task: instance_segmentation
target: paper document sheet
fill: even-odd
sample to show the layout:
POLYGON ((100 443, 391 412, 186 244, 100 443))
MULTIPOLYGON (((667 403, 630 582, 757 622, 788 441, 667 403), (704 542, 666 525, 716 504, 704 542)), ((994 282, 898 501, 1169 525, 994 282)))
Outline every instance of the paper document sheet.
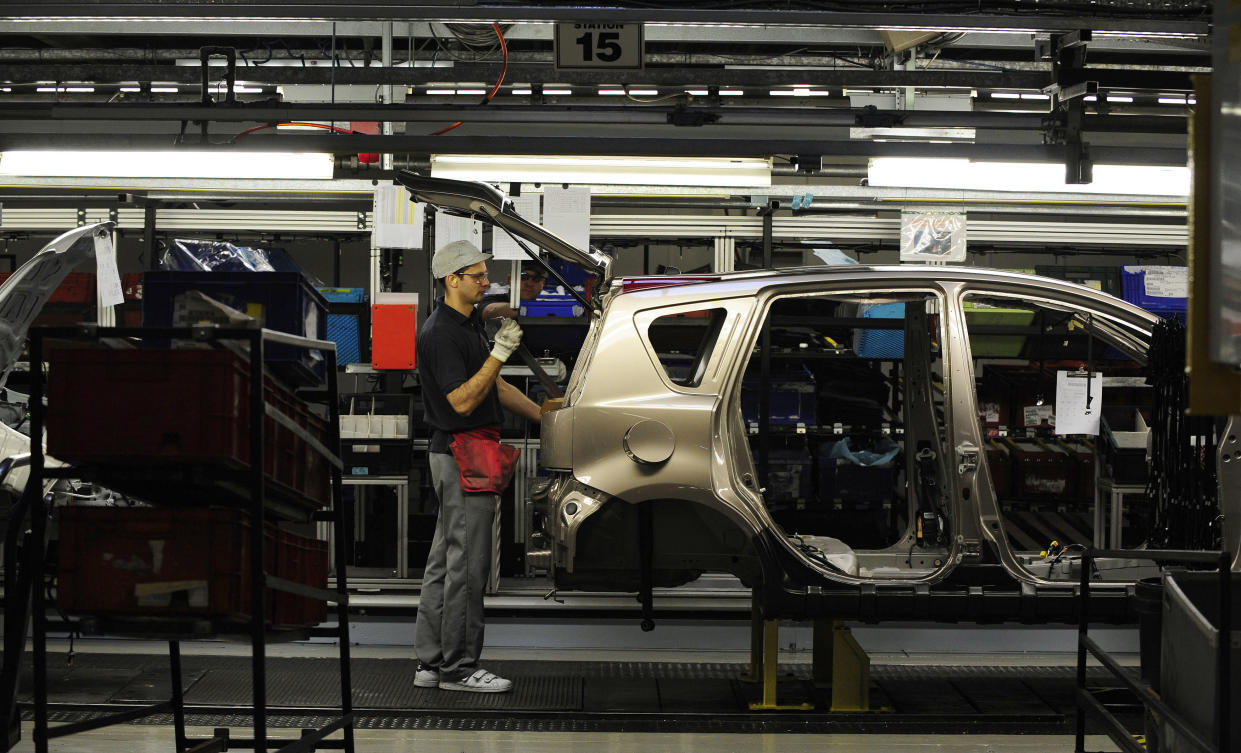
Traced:
POLYGON ((1100 428, 1100 418, 1103 404, 1102 399, 1103 377, 1097 372, 1088 377, 1067 371, 1058 371, 1056 390, 1056 425, 1055 430, 1057 434, 1075 434, 1098 435, 1100 428), (1090 400, 1087 407, 1088 387, 1090 400))
POLYGON ((124 299, 121 282, 118 271, 115 251, 110 234, 96 232, 94 236, 94 247, 97 270, 97 290, 100 302, 106 306, 120 305, 124 299))
MULTIPOLYGON (((528 258, 526 254, 512 239, 505 231, 497 226, 492 229, 493 238, 492 252, 496 260, 524 260, 528 258)), ((515 210, 523 217, 536 224, 540 222, 539 203, 539 194, 523 194, 522 196, 512 197, 515 210)), ((530 248, 537 253, 539 249, 533 246, 530 248)))

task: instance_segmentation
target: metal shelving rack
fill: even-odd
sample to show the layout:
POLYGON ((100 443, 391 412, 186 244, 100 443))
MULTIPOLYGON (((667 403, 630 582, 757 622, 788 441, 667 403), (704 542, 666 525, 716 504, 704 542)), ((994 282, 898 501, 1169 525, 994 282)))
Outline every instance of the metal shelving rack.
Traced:
POLYGON ((31 459, 28 485, 31 521, 30 574, 33 627, 35 752, 47 753, 49 740, 161 713, 173 713, 176 751, 199 753, 244 748, 264 753, 274 744, 281 753, 331 749, 354 750, 347 582, 343 574, 347 553, 349 515, 341 495, 341 462, 337 451, 333 451, 264 401, 264 345, 271 342, 324 353, 326 365, 327 388, 299 394, 327 404, 329 416, 329 445, 340 447, 335 344, 268 330, 203 326, 174 328, 102 327, 85 325, 77 327, 35 327, 30 333, 31 390, 30 401, 31 459), (240 473, 248 483, 248 498, 238 502, 251 516, 250 569, 251 599, 250 636, 252 648, 253 739, 230 738, 226 730, 212 738, 187 738, 178 636, 169 640, 172 698, 161 703, 52 728, 48 727, 46 646, 47 624, 43 584, 47 507, 41 491, 44 479, 82 477, 75 468, 45 469, 43 442, 45 423, 44 342, 49 339, 95 341, 105 338, 187 339, 200 342, 243 341, 249 346, 249 387, 250 467, 240 473), (264 537, 268 490, 264 464, 265 440, 264 417, 269 417, 296 435, 329 460, 332 507, 328 514, 335 531, 333 553, 338 573, 334 590, 319 589, 269 575, 264 570, 264 537), (340 664, 341 714, 319 729, 303 731, 299 738, 273 739, 267 736, 267 706, 265 592, 267 588, 336 604, 337 627, 302 630, 297 637, 336 637, 340 664), (336 731, 344 731, 341 739, 325 739, 336 731))
POLYGON ((1160 550, 1104 550, 1091 547, 1083 554, 1078 591, 1079 609, 1075 742, 1074 753, 1085 753, 1086 720, 1088 712, 1101 720, 1107 735, 1124 753, 1145 753, 1147 746, 1137 743, 1131 734, 1101 702, 1086 685, 1087 654, 1100 662, 1115 679, 1136 696, 1148 712, 1155 713, 1183 736, 1192 748, 1203 753, 1225 753, 1234 750, 1228 736, 1231 705, 1230 651, 1231 619, 1231 554, 1226 551, 1160 550), (1089 636, 1091 579, 1094 561, 1099 558, 1131 558, 1135 557, 1161 563, 1195 563, 1203 565, 1217 564, 1219 576, 1219 617, 1216 665, 1216 717, 1219 728, 1215 745, 1194 728, 1148 685, 1129 676, 1116 660, 1089 636))

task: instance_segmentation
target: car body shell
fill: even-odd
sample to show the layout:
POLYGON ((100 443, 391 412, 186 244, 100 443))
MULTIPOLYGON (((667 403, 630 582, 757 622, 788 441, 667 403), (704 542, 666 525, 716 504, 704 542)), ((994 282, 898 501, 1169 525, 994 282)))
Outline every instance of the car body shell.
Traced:
MULTIPOLYGON (((1064 595, 1071 582, 1032 570, 1010 544, 988 466, 979 456, 984 445, 964 305, 966 295, 1000 296, 1083 316, 1114 347, 1142 364, 1158 317, 1111 295, 1071 282, 993 269, 935 266, 827 266, 732 273, 628 290, 622 281, 610 281, 610 265, 587 265, 602 281, 602 292, 560 407, 542 415, 540 463, 552 474, 544 498, 543 525, 528 545, 528 563, 550 570, 560 588, 649 591, 652 585, 676 585, 709 570, 728 570, 761 593, 769 614, 820 614, 860 602, 811 598, 824 594, 872 593, 876 585, 925 595, 948 584, 973 582, 965 571, 986 569, 985 583, 1027 596, 1048 588, 1064 595), (738 407, 743 374, 773 301, 798 295, 884 296, 903 293, 927 295, 938 310, 944 411, 938 449, 950 529, 946 544, 914 563, 910 547, 909 568, 879 567, 854 575, 809 556, 773 522, 756 482, 757 472, 738 407), (706 309, 722 310, 718 334, 693 386, 673 382, 646 334, 654 319, 706 309)), ((501 194, 450 188, 452 182, 405 176, 413 198, 448 204, 450 209, 486 220, 512 213, 501 194), (499 202, 490 208, 480 208, 480 196, 499 202)), ((1220 494, 1227 522, 1224 546, 1234 553, 1241 549, 1241 498, 1220 494)), ((881 564, 905 559, 908 536, 896 546, 862 555, 881 564)), ((598 251, 562 254, 579 263, 598 258, 598 251)), ((1132 579, 1101 582, 1102 590, 1130 587, 1132 579)))

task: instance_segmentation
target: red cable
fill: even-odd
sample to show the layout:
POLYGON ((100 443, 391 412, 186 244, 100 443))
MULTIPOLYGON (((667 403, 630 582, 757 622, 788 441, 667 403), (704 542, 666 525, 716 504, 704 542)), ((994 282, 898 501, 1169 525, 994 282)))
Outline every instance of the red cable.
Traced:
POLYGON ((238 138, 257 131, 269 128, 283 126, 291 126, 312 127, 328 129, 338 133, 351 134, 357 133, 355 131, 325 124, 308 122, 284 122, 282 123, 269 123, 249 128, 239 133, 233 137, 234 142, 238 138))
POLYGON ((506 41, 498 24, 493 22, 492 26, 496 33, 502 50, 502 68, 498 80, 486 97, 483 104, 491 100, 501 86, 506 74, 508 59, 508 53, 506 41))
MULTIPOLYGON (((508 53, 506 41, 498 24, 493 22, 492 26, 496 33, 502 50, 502 68, 496 83, 480 104, 486 105, 499 90, 504 80, 507 71, 508 57, 508 53)), ((456 128, 462 125, 464 121, 458 121, 448 126, 435 132, 430 135, 440 135, 456 128)))

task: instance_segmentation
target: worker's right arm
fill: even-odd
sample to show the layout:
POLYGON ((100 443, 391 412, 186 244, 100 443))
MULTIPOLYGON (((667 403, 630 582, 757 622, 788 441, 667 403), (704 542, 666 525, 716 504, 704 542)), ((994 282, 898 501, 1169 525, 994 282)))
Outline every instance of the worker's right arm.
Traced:
POLYGON ((495 386, 502 362, 493 357, 488 356, 482 367, 472 377, 455 389, 449 392, 447 396, 450 405, 457 414, 463 416, 471 414, 495 386))

